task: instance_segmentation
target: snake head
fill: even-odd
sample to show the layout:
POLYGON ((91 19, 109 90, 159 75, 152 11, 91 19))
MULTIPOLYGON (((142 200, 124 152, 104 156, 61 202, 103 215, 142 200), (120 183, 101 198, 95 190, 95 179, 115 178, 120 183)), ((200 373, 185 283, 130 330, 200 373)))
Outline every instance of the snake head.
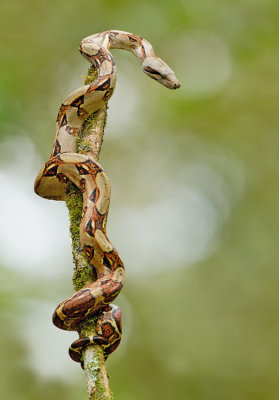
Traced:
POLYGON ((166 87, 170 89, 176 89, 180 87, 180 84, 176 77, 174 73, 170 68, 164 61, 159 58, 155 57, 147 57, 142 64, 143 71, 151 78, 156 80, 160 83, 166 87))

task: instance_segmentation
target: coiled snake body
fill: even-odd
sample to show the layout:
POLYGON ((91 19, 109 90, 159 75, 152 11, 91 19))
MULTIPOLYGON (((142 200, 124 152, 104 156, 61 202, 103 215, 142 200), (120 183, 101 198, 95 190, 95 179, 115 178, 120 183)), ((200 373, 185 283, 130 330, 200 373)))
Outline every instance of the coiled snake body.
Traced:
POLYGON ((92 342, 103 346, 105 358, 119 345, 121 337, 121 311, 117 306, 109 304, 118 294, 123 286, 125 273, 123 264, 117 251, 108 239, 106 233, 106 222, 110 199, 110 184, 107 176, 100 165, 90 157, 76 152, 76 143, 81 131, 82 126, 87 117, 102 107, 112 95, 116 82, 116 69, 113 58, 108 49, 113 48, 124 49, 133 52, 141 63, 144 72, 168 88, 177 89, 180 85, 173 72, 164 62, 155 56, 151 44, 141 37, 130 33, 119 31, 107 31, 84 38, 80 44, 80 53, 97 68, 98 76, 95 81, 78 89, 69 95, 63 102, 57 115, 57 129, 55 141, 51 156, 39 173, 35 181, 35 192, 40 196, 48 199, 65 200, 69 182, 74 183, 81 191, 83 195, 83 214, 80 225, 80 241, 85 255, 95 271, 97 279, 59 304, 53 313, 53 322, 58 328, 66 330, 77 330, 80 322, 89 316, 98 315, 96 326, 97 335, 76 340, 70 347, 69 352, 71 357, 74 361, 81 362, 83 348, 92 342))

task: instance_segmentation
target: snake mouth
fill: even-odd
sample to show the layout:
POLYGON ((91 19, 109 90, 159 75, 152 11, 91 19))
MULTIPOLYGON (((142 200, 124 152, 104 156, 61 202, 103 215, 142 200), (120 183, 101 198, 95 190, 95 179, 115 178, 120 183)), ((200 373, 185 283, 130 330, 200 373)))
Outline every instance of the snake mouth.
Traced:
POLYGON ((179 81, 174 82, 172 81, 166 81, 164 82, 164 86, 165 86, 170 89, 174 89, 172 90, 180 88, 181 85, 179 81))

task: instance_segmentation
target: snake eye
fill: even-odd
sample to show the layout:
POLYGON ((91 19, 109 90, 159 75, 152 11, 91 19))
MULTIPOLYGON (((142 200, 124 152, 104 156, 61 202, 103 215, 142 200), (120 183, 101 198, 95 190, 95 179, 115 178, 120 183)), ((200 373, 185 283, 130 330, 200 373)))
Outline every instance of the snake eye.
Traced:
POLYGON ((154 75, 158 77, 162 77, 162 76, 159 72, 148 66, 146 67, 144 67, 144 72, 148 73, 149 74, 154 75))

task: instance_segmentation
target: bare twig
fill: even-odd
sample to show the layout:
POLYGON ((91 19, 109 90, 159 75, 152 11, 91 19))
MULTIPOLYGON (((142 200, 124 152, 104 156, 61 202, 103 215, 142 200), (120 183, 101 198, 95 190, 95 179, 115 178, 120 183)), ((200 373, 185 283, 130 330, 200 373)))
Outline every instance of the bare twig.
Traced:
MULTIPOLYGON (((79 231, 80 221, 82 213, 82 193, 71 183, 66 202, 70 216, 70 229, 72 240, 72 249, 75 266, 73 281, 74 288, 78 290, 94 280, 94 276, 90 264, 84 256, 80 242, 79 231)), ((103 352, 101 347, 97 345, 91 345, 86 347, 83 356, 84 368, 87 381, 89 400, 112 400, 112 393, 110 389, 108 379, 103 352)), ((98 160, 102 144, 106 117, 107 106, 104 106, 88 118, 83 125, 81 135, 78 139, 77 152, 88 155, 96 161, 98 160)), ((79 332, 80 337, 90 336, 96 334, 95 327, 96 318, 92 317, 80 323, 79 332)), ((91 66, 85 79, 85 84, 89 83, 95 79, 97 74, 95 68, 91 66)))

